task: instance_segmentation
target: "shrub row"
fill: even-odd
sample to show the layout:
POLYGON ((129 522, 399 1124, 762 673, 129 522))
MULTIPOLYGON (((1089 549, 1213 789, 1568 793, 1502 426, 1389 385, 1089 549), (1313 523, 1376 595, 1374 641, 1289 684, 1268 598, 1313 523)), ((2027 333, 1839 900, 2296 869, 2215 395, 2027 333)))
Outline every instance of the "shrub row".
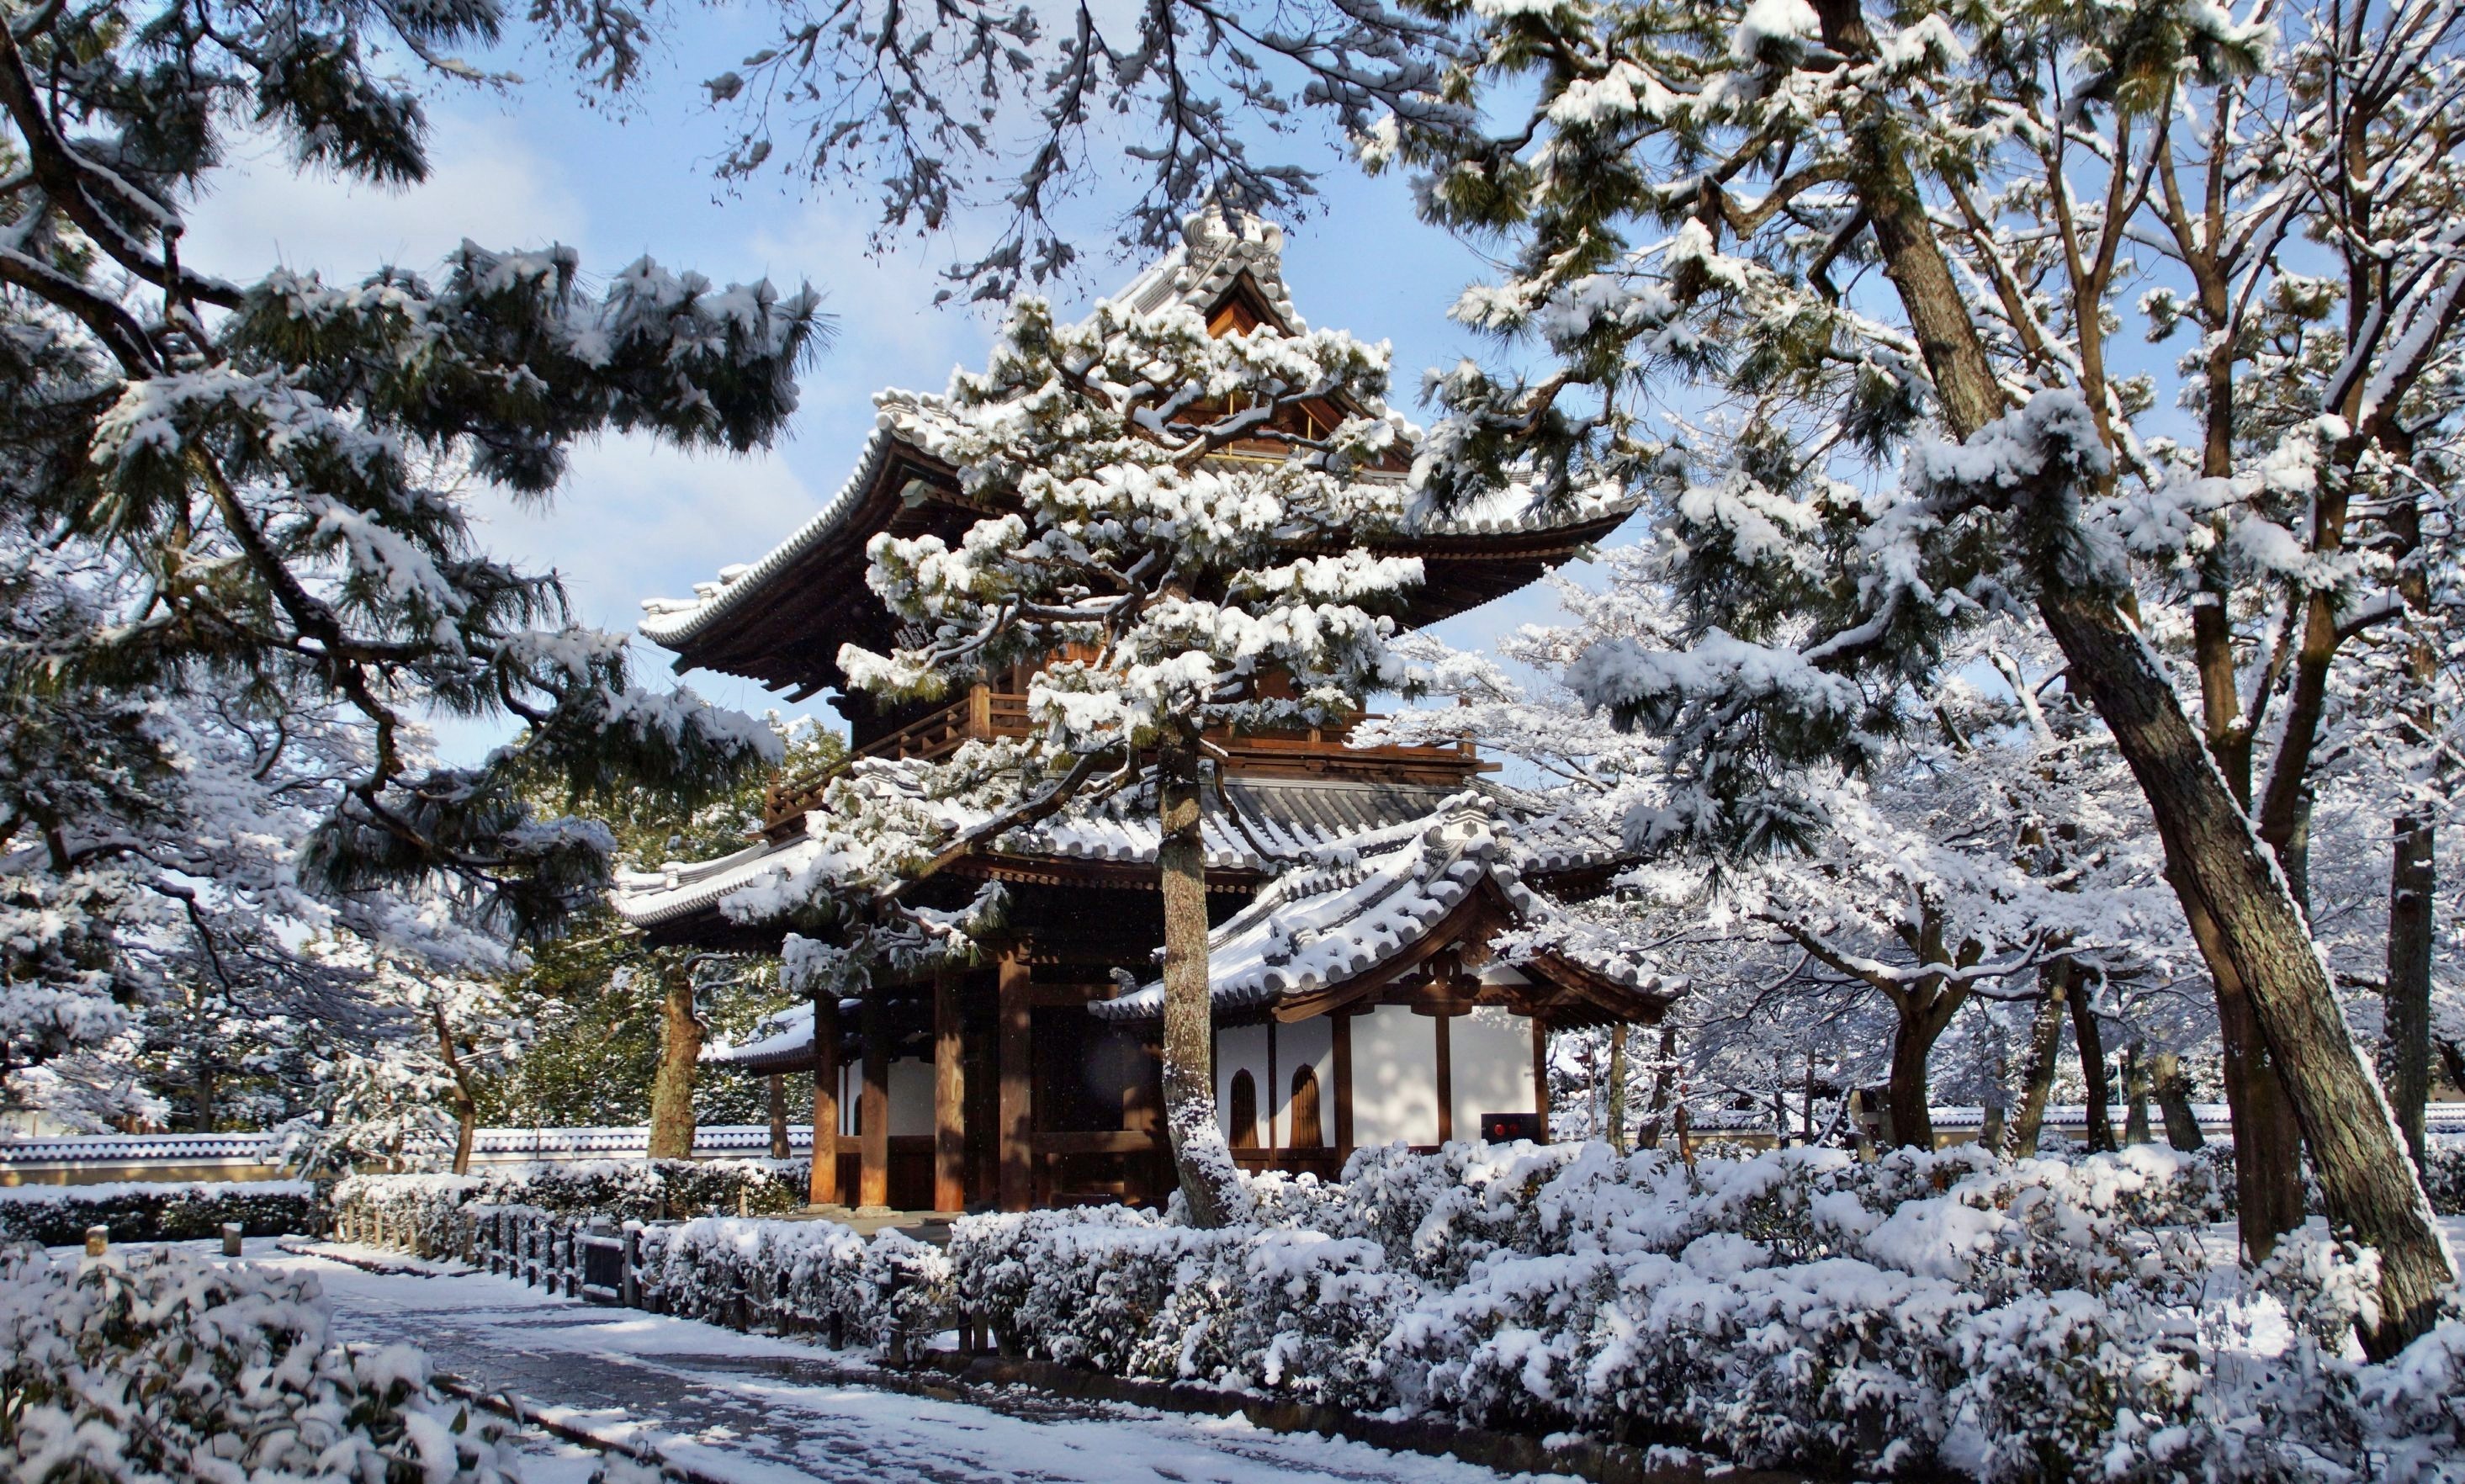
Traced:
POLYGON ((685 1317, 825 1335, 880 1350, 949 1326, 988 1326, 1010 1351, 1124 1376, 1192 1383, 1493 1428, 1707 1447, 1751 1466, 2008 1480, 2465 1480, 2465 1322, 2450 1321, 2386 1366, 2358 1360, 2352 1322, 2370 1298, 2375 1260, 2307 1228, 2254 1274, 2215 1249, 2230 1168, 2150 1146, 2084 1159, 2001 1162, 1973 1149, 1898 1152, 1873 1163, 1806 1148, 1684 1163, 1658 1151, 1617 1157, 1604 1145, 1456 1145, 1435 1155, 1364 1150, 1337 1185, 1307 1177, 1257 1179, 1258 1223, 1212 1231, 1121 1207, 965 1218, 943 1254, 891 1232, 868 1242, 831 1223, 708 1219, 637 1232, 641 1301, 685 1317))
POLYGON ((39 1249, 0 1248, 0 1473, 12 1479, 140 1484, 233 1484, 236 1481, 418 1481, 422 1484, 519 1484, 513 1443, 496 1424, 434 1393, 425 1357, 409 1346, 346 1348, 330 1338, 315 1277, 158 1250, 83 1265, 56 1262, 39 1249))
POLYGON ((82 1241, 88 1227, 105 1226, 113 1242, 194 1240, 216 1236, 225 1223, 238 1223, 248 1236, 314 1233, 322 1229, 322 1214, 315 1187, 306 1182, 192 1182, 0 1188, 0 1244, 73 1245, 82 1241))
POLYGON ((354 1175, 338 1182, 332 1195, 337 1230, 356 1240, 378 1242, 427 1256, 464 1251, 470 1242, 465 1207, 522 1205, 563 1216, 597 1216, 616 1221, 677 1219, 714 1212, 778 1213, 805 1204, 802 1164, 749 1159, 744 1161, 610 1161, 505 1167, 476 1175, 354 1175))

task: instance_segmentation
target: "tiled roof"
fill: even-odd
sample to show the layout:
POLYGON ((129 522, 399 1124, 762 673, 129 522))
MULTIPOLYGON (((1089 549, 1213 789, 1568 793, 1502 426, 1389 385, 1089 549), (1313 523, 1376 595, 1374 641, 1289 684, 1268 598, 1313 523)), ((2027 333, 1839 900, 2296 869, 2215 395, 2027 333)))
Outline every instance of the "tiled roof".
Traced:
MULTIPOLYGON (((1513 914, 1529 921, 1553 909, 1522 880, 1524 871, 1562 854, 1539 855, 1524 848, 1522 824, 1501 809, 1497 795, 1467 789, 1409 828, 1365 836, 1325 864, 1291 871, 1270 882, 1251 904, 1212 931, 1209 941, 1210 992, 1217 1012, 1237 1012, 1356 980, 1407 954, 1484 884, 1497 892, 1513 914)), ((1150 1019, 1163 1012, 1163 988, 1160 981, 1089 1008, 1101 1019, 1150 1019)))
MULTIPOLYGON (((1459 793, 1447 787, 1340 780, 1235 777, 1223 785, 1238 818, 1228 820, 1212 789, 1204 800, 1203 834, 1207 866, 1212 870, 1269 872, 1335 852, 1372 853, 1412 838, 1459 793)), ((619 914, 637 926, 654 927, 715 907, 726 897, 813 864, 822 848, 810 838, 796 837, 778 844, 758 844, 708 862, 668 864, 655 872, 618 872, 611 899, 619 914)), ((1127 810, 1061 816, 1009 837, 999 853, 1006 857, 1144 864, 1155 860, 1160 832, 1150 814, 1127 810)), ((1610 834, 1546 811, 1526 794, 1477 782, 1469 791, 1504 808, 1524 870, 1556 872, 1605 864, 1618 857, 1619 846, 1610 834)))

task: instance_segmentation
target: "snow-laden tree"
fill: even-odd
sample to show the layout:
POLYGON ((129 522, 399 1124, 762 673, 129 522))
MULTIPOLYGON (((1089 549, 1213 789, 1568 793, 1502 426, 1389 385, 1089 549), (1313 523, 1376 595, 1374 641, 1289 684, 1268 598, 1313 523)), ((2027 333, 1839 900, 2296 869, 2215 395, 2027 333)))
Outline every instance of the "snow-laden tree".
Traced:
MULTIPOLYGON (((1705 796, 1684 767, 1693 748, 1613 727, 1582 698, 1609 669, 1667 654, 1683 633, 1684 548, 1665 540, 1610 552, 1599 591, 1556 582, 1569 623, 1527 627, 1499 645, 1504 658, 1541 671, 1542 686, 1530 691, 1497 664, 1416 639, 1401 647, 1423 665, 1422 683, 1456 703, 1400 713, 1366 727, 1361 742, 1476 741, 1530 767, 1566 809, 1625 823, 1651 861, 1621 878, 1618 897, 1570 919, 1570 945, 1644 961, 1654 974, 1688 985, 1690 1026, 1722 1028, 1714 1047, 1768 1078, 1823 1044, 1837 1075, 1885 1082, 1895 1141, 1931 1148, 1932 1055, 1965 1008, 1979 1001, 2064 1003, 2063 989, 2163 978, 2187 946, 2145 829, 2145 809, 2106 738, 2067 696, 2046 705, 2037 695, 2053 679, 2026 647, 2031 636, 2003 621, 1959 636, 1939 673, 1897 702, 1924 723, 1876 740, 1861 770, 1807 770, 1768 785, 1788 848, 1718 849, 1686 812, 1705 796), (1877 1022, 1880 1047, 1842 1043, 1842 1030, 1877 1022), (1888 1008, 1880 1017, 1859 1013, 1866 997, 1888 1008)), ((1705 664, 1752 662, 1739 645, 1696 649, 1705 664)), ((1747 713, 1705 718, 1723 729, 1756 720, 1747 713)))
POLYGON ((1214 1117, 1201 808, 1225 734, 1338 724, 1388 680, 1391 620, 1376 612, 1421 577, 1417 559, 1375 554, 1366 543, 1406 521, 1401 422, 1385 411, 1386 352, 1333 331, 1283 334, 1273 325, 1214 337, 1197 309, 1177 303, 1144 314, 1107 300, 1074 325, 1031 299, 1014 307, 986 373, 959 375, 944 398, 883 397, 882 410, 905 438, 956 470, 963 491, 990 511, 953 546, 937 537, 874 538, 869 584, 908 626, 900 646, 884 655, 848 645, 838 658, 853 686, 887 700, 929 699, 1014 665, 1028 666, 1026 739, 968 744, 938 764, 863 762, 833 786, 820 819, 834 844, 828 879, 897 894, 948 861, 1064 808, 1134 808, 1158 820, 1165 930, 1164 1085, 1169 1133, 1190 1212, 1211 1226, 1246 1207, 1246 1196, 1214 1117))
MULTIPOLYGON (((1506 278, 1465 294, 1457 315, 1545 358, 1531 374, 1462 365, 1434 385, 1448 411, 1424 452, 1425 486, 1440 498, 1526 460, 1543 493, 1605 477, 1659 491, 1657 521, 1680 548, 1681 642, 1592 667, 1588 698, 1669 739, 1673 805, 1639 821, 1739 849, 1796 833, 1796 777, 1872 767, 1960 631, 1993 615, 2034 625, 2061 653, 2064 690, 2094 710, 2142 787, 2180 904, 2219 994, 2245 1179, 2284 1184, 2295 1163, 2249 1105, 2281 1081, 2333 1216, 2380 1251, 2384 1305, 2368 1343, 2385 1354, 2426 1326, 2454 1275, 2377 1083, 2354 1046, 2285 869, 2328 679, 2355 632, 2399 611, 2368 490, 2392 484, 2427 375, 2450 354, 2465 287, 2454 216, 2391 215, 2390 278, 2372 298, 2299 272, 2306 234, 2341 231, 2326 197, 2432 178, 2465 140, 2426 121, 2453 112, 2459 11, 2438 0, 2234 15, 2213 5, 2149 0, 2047 11, 2003 6, 1873 10, 1853 0, 1642 0, 1456 12, 1481 49, 1439 92, 1498 115, 1494 130, 1392 116, 1364 136, 1369 164, 1420 171, 1423 210, 1438 223, 1502 237, 1506 278), (2191 285, 2157 245, 2178 189, 2197 250, 2242 255, 2224 285, 2230 306, 2320 294, 2349 303, 2332 370, 2291 408, 2240 399, 2212 436, 2165 443, 2189 379, 2131 367, 2117 345, 2126 286, 2191 285), (2254 588, 2280 595, 2271 644, 2253 653, 2244 623, 2204 652, 2233 664, 2181 676, 2208 690, 2234 681, 2232 723, 2221 731, 2176 691, 2174 625, 2254 588), (2228 734, 2257 736, 2254 696, 2276 698, 2270 774, 2240 786, 2228 734), (1718 408, 1661 427, 1644 420, 1655 389, 1686 377, 1718 408), (2203 596, 2201 557, 2254 572, 2203 596)), ((2256 327, 2207 338, 2233 379, 2269 347, 2256 327)), ((2243 1204, 2247 1239, 2264 1251, 2279 1216, 2262 1192, 2243 1204)))
MULTIPOLYGON (((482 482, 529 499, 552 494, 575 438, 633 430, 686 447, 745 451, 769 440, 794 407, 793 373, 825 328, 811 293, 718 286, 644 259, 606 278, 587 278, 570 250, 498 253, 466 242, 433 274, 385 265, 347 282, 276 268, 235 283, 183 263, 183 211, 248 134, 278 137, 300 166, 391 184, 425 173, 423 86, 477 75, 451 52, 498 40, 504 19, 496 6, 22 6, 0 35, 1 459, 9 494, 0 527, 0 897, 11 917, 4 1074, 122 1035, 128 1008, 158 990, 234 986, 304 936, 351 931, 383 956, 416 951, 468 963, 485 934, 542 932, 594 897, 608 875, 609 833, 568 809, 629 784, 698 798, 778 754, 758 723, 632 684, 623 638, 574 624, 556 578, 494 560, 478 543, 469 498, 482 482), (419 728, 433 714, 507 721, 516 739, 473 766, 429 757, 419 728)), ((616 14, 541 13, 543 29, 590 54, 626 31, 616 14)), ((97 1083, 85 1093, 50 1089, 88 1119, 136 1111, 127 1092, 97 1083)))

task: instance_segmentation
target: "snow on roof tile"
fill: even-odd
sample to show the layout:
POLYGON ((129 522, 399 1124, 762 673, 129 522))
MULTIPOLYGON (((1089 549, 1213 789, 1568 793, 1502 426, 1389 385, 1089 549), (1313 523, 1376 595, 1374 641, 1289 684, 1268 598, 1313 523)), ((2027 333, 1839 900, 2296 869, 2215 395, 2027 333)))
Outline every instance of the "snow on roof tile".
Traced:
MULTIPOLYGON (((1534 858, 1519 846, 1517 822, 1502 815, 1496 795, 1468 789, 1410 829, 1387 831, 1321 866, 1292 871, 1269 883, 1250 905, 1210 933, 1209 955, 1211 1004, 1217 1013, 1242 1011, 1358 979, 1412 949, 1485 881, 1499 890, 1519 914, 1534 919, 1551 909, 1521 878, 1534 858)), ((1089 1008, 1099 1018, 1116 1021, 1152 1019, 1163 1012, 1163 986, 1159 981, 1089 1008)))
MULTIPOLYGON (((1227 820, 1217 797, 1204 800, 1203 835, 1206 862, 1210 870, 1269 872, 1303 862, 1388 851, 1418 836, 1433 818, 1472 797, 1501 806, 1523 870, 1561 871, 1604 864, 1618 857, 1619 847, 1608 833, 1539 808, 1530 797, 1482 782, 1464 789, 1344 780, 1232 778, 1224 784, 1239 820, 1227 820)), ((800 836, 779 844, 758 844, 708 862, 666 864, 655 872, 618 872, 611 898, 616 911, 634 926, 655 927, 719 905, 725 897, 763 890, 813 864, 822 847, 800 836)), ((999 851, 1005 856, 1148 865, 1155 860, 1160 835, 1149 816, 1080 811, 1006 836, 999 851)))

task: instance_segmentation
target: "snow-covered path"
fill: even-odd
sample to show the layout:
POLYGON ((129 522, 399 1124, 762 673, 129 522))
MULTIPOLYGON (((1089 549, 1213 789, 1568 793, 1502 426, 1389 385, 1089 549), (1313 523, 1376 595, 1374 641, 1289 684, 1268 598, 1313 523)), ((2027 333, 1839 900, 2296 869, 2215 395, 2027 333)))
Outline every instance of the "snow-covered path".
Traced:
POLYGON ((988 1394, 983 1405, 913 1396, 850 1382, 826 1350, 647 1314, 554 1298, 504 1277, 383 1275, 251 1242, 248 1257, 317 1274, 334 1301, 339 1339, 421 1345, 442 1369, 480 1386, 560 1406, 597 1435, 653 1440, 676 1462, 733 1484, 790 1484, 801 1479, 926 1481, 937 1484, 993 1479, 1108 1484, 1163 1479, 1194 1484, 1260 1484, 1267 1480, 1495 1484, 1505 1475, 1456 1461, 1390 1452, 1344 1441, 1273 1433, 1239 1418, 1218 1419, 1052 1399, 1015 1389, 988 1394))

